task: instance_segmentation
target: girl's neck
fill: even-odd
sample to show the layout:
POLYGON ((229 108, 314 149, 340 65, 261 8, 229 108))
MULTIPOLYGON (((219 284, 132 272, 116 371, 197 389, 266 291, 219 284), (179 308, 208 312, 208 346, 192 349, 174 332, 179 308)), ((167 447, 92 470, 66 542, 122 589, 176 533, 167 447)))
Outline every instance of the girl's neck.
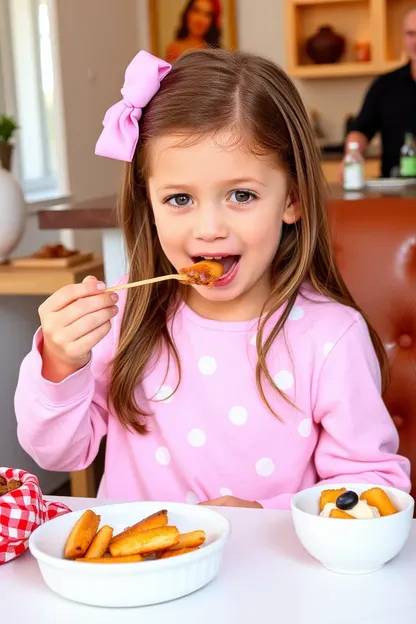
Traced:
POLYGON ((249 291, 230 301, 212 301, 200 295, 196 289, 190 288, 186 299, 186 303, 190 309, 200 316, 211 320, 224 321, 249 321, 257 318, 260 316, 262 309, 270 294, 270 284, 269 279, 265 280, 261 280, 249 291))

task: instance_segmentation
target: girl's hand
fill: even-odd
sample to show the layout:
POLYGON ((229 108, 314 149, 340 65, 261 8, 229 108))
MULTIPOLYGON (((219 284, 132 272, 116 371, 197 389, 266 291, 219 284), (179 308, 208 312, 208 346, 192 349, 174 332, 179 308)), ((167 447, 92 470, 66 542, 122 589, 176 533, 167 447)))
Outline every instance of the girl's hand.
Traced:
POLYGON ((102 293, 106 286, 94 277, 86 277, 81 284, 68 285, 58 290, 39 307, 39 313, 43 335, 42 358, 43 362, 42 371, 42 376, 49 381, 58 383, 84 366, 89 361, 92 348, 107 335, 111 328, 110 320, 117 314, 118 310, 116 303, 118 296, 114 293, 102 293))
POLYGON ((245 500, 232 496, 225 496, 200 503, 201 505, 220 506, 232 507, 255 508, 264 508, 257 502, 249 501, 245 500))

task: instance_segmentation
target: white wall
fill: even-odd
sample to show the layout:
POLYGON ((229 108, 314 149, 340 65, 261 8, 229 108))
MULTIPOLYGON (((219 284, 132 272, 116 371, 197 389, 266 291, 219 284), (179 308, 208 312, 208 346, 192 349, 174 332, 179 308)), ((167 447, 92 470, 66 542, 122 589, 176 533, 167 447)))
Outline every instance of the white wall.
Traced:
MULTIPOLYGON (((19 368, 22 360, 31 347, 32 339, 39 322, 37 310, 42 301, 42 297, 22 297, 0 296, 0 451, 0 465, 25 469, 37 475, 43 492, 48 494, 68 479, 66 473, 54 473, 41 470, 21 448, 17 439, 16 430, 16 422, 14 412, 14 396, 19 368)), ((37 226, 37 220, 35 215, 31 215, 28 220, 26 232, 20 244, 13 254, 15 256, 31 253, 45 243, 57 241, 59 233, 54 231, 40 232, 37 226)))
MULTIPOLYGON (((95 144, 101 130, 104 113, 111 104, 119 100, 126 65, 137 51, 137 33, 136 0, 56 0, 54 17, 58 26, 59 44, 59 58, 63 109, 63 131, 67 144, 67 185, 76 202, 117 192, 120 179, 121 163, 97 157, 94 153, 95 144)), ((19 467, 33 471, 39 476, 43 490, 48 493, 67 479, 67 475, 41 471, 21 449, 17 440, 13 401, 18 372, 23 357, 30 349, 33 335, 38 326, 38 307, 43 299, 39 297, 0 297, 0 464, 19 467)), ((13 255, 30 254, 46 242, 57 242, 61 233, 52 231, 40 231, 37 226, 37 217, 33 215, 29 217, 25 236, 13 255)), ((101 251, 101 233, 88 230, 75 233, 73 237, 66 235, 65 241, 72 241, 75 246, 94 251, 101 251)))

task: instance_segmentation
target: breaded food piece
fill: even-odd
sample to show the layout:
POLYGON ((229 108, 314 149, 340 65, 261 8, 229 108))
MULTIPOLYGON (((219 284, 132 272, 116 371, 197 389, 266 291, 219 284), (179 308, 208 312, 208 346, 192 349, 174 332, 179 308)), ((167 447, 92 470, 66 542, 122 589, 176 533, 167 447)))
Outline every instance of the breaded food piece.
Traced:
POLYGON ((4 486, 7 485, 7 481, 5 477, 2 475, 0 475, 0 486, 4 486))
POLYGON ((105 563, 103 564, 112 563, 121 563, 138 562, 143 561, 143 557, 137 553, 136 555, 132 555, 116 557, 87 558, 77 558, 76 561, 86 562, 91 563, 105 563))
POLYGON ((382 488, 376 487, 365 491, 360 495, 360 499, 366 501, 368 505, 375 507, 379 512, 381 516, 385 516, 394 514, 398 512, 398 510, 391 501, 386 492, 382 488))
POLYGON ((221 263, 209 260, 203 260, 185 268, 179 269, 179 274, 187 276, 188 283, 197 285, 201 285, 209 287, 212 287, 215 282, 224 275, 224 268, 221 263))
POLYGON ((200 546, 204 543, 206 539, 206 535, 204 531, 200 530, 196 530, 196 531, 180 534, 178 542, 168 550, 188 549, 192 549, 196 548, 200 546))
POLYGON ((158 557, 160 559, 168 558, 192 552, 199 549, 199 545, 198 547, 188 548, 180 548, 175 550, 171 549, 169 549, 161 553, 158 557))
POLYGON ((355 517, 351 515, 344 511, 337 508, 333 508, 335 509, 332 509, 329 515, 329 518, 333 518, 350 519, 356 519, 355 517))
POLYGON ((142 531, 166 526, 168 523, 168 514, 167 510, 161 510, 143 519, 137 523, 127 528, 123 531, 115 536, 111 539, 110 544, 111 544, 125 537, 142 531))
POLYGON ((8 481, 3 477, 1 477, 0 486, 0 496, 6 495, 7 494, 21 487, 22 486, 22 482, 18 480, 10 479, 12 480, 8 481))
POLYGON ((130 534, 110 544, 109 549, 112 556, 114 557, 137 554, 143 555, 156 552, 162 550, 166 550, 178 542, 179 534, 177 527, 171 526, 163 527, 151 529, 130 534))
POLYGON ((322 511, 327 503, 331 503, 335 504, 338 497, 342 493, 346 492, 346 488, 344 487, 339 489, 329 489, 321 491, 320 500, 320 511, 322 511))
POLYGON ((94 537, 89 547, 84 556, 84 558, 88 559, 93 558, 102 558, 107 551, 109 546, 110 541, 113 535, 113 528, 107 525, 103 525, 98 531, 94 537))
POLYGON ((101 517, 93 512, 92 510, 86 510, 77 521, 67 539, 64 550, 64 554, 65 558, 72 559, 84 556, 90 545, 91 544, 99 526, 101 517))

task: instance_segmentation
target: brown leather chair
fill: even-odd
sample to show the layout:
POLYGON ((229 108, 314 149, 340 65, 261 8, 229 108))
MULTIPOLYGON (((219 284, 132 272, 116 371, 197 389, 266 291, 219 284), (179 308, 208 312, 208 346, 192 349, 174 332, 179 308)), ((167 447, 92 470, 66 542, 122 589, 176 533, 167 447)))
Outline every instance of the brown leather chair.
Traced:
POLYGON ((388 352, 391 368, 391 382, 384 399, 400 436, 400 452, 412 461, 412 495, 416 497, 416 200, 396 197, 384 197, 352 201, 334 200, 328 201, 328 212, 337 264, 350 291, 379 334, 388 352))

